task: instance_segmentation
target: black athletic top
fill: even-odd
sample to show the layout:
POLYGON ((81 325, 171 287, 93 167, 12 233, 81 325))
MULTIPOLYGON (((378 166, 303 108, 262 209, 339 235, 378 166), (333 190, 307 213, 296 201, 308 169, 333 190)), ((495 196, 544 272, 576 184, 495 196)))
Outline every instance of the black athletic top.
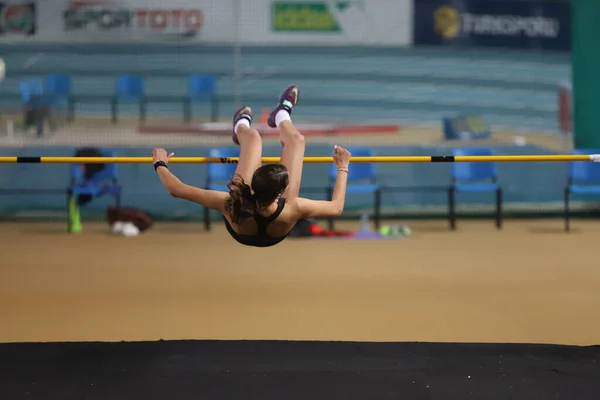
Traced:
POLYGON ((258 247, 267 247, 275 245, 284 240, 288 236, 286 235, 279 237, 272 237, 267 234, 267 227, 272 222, 281 214, 285 205, 285 198, 279 198, 277 210, 272 214, 270 216, 264 217, 258 214, 259 213, 254 214, 254 219, 257 225, 257 233, 254 235, 247 235, 239 234, 235 232, 226 218, 224 217, 225 226, 230 234, 235 240, 244 245, 258 247))

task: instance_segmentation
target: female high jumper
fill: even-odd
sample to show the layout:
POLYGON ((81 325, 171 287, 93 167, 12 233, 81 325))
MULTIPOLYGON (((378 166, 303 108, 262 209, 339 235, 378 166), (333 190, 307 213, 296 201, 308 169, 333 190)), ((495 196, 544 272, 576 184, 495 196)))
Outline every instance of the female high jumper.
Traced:
POLYGON ((251 127, 252 111, 250 107, 243 107, 237 110, 233 118, 233 143, 240 145, 240 155, 234 178, 228 183, 229 193, 197 188, 183 183, 169 171, 167 164, 173 153, 168 153, 163 149, 155 149, 152 154, 154 166, 163 185, 172 196, 194 202, 208 208, 220 211, 223 215, 226 228, 233 238, 243 245, 261 247, 273 246, 283 241, 299 220, 317 217, 337 217, 343 212, 345 198, 348 170, 351 154, 340 146, 336 146, 333 156, 338 172, 331 201, 323 201, 311 200, 299 197, 305 148, 304 137, 293 125, 290 117, 292 110, 298 103, 299 93, 298 87, 293 85, 287 88, 280 97, 278 105, 270 114, 267 121, 268 125, 273 128, 278 127, 283 148, 279 164, 262 164, 262 140, 259 132, 251 127))

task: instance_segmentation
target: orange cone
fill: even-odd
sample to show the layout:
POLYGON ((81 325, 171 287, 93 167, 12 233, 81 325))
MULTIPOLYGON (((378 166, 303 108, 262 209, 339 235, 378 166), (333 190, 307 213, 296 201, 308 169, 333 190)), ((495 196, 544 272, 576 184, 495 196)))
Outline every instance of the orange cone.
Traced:
POLYGON ((269 115, 269 111, 267 108, 263 108, 260 119, 260 123, 263 125, 267 125, 267 120, 269 115))

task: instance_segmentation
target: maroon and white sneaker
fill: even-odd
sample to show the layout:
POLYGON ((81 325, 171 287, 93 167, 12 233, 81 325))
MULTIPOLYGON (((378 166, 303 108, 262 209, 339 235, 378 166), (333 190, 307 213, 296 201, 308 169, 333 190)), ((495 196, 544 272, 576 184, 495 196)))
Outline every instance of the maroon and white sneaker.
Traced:
POLYGON ((235 144, 239 145, 239 143, 235 129, 236 124, 242 119, 246 119, 249 123, 251 126, 253 116, 252 109, 248 106, 244 106, 236 111, 233 117, 233 128, 234 130, 232 135, 232 139, 235 144))
POLYGON ((293 107, 297 105, 300 93, 299 88, 295 85, 291 85, 284 91, 280 97, 279 102, 277 106, 269 115, 267 121, 268 126, 272 128, 276 127, 276 118, 277 113, 281 110, 285 110, 291 115, 293 107))

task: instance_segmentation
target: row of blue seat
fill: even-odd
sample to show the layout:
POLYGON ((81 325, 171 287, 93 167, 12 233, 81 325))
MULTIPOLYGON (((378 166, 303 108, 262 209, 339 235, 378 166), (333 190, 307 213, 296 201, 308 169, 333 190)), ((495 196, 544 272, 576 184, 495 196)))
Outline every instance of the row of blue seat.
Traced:
MULTIPOLYGON (((452 164, 450 185, 447 189, 449 209, 448 217, 451 229, 456 228, 455 192, 494 192, 496 196, 496 227, 502 228, 502 189, 498 182, 497 166, 495 162, 461 162, 452 164)), ((569 230, 569 200, 571 194, 588 195, 600 195, 600 163, 582 162, 570 162, 569 167, 569 176, 565 191, 565 230, 569 230)), ((358 163, 352 164, 349 170, 347 192, 355 194, 359 193, 374 194, 374 220, 378 229, 381 217, 381 195, 383 191, 393 191, 395 188, 383 187, 377 183, 376 163, 358 163)), ((119 201, 121 190, 118 180, 116 164, 110 164, 88 181, 83 180, 79 166, 74 165, 72 169, 72 185, 71 190, 75 195, 84 194, 95 196, 106 194, 114 196, 119 201)), ((236 164, 211 164, 207 164, 207 174, 205 188, 211 190, 228 191, 227 184, 235 172, 236 164)), ((491 148, 460 148, 453 151, 453 156, 488 156, 497 154, 491 148)), ((239 148, 216 148, 209 151, 209 157, 239 157, 239 148)), ((329 170, 329 186, 325 188, 328 198, 331 199, 333 184, 338 171, 333 163, 329 170)), ((374 156, 373 151, 367 148, 348 148, 354 156, 374 156)), ((600 149, 578 149, 574 154, 600 154, 600 149)), ((205 208, 204 213, 205 230, 210 230, 210 210, 205 208)), ((113 151, 103 150, 103 156, 108 157, 116 156, 113 151)), ((329 220, 330 229, 333 229, 333 220, 329 220)))
MULTIPOLYGON (((107 100, 111 103, 112 118, 113 122, 117 122, 118 104, 123 103, 138 103, 140 108, 140 120, 144 120, 146 115, 146 107, 149 101, 176 102, 182 102, 184 119, 188 121, 192 119, 191 103, 212 103, 211 116, 212 120, 217 120, 217 99, 216 95, 217 85, 217 77, 210 75, 199 75, 195 74, 188 77, 187 93, 180 97, 148 96, 145 91, 145 78, 140 75, 121 75, 116 78, 115 90, 113 96, 108 96, 107 100)), ((68 106, 68 118, 71 122, 75 116, 75 104, 80 100, 73 92, 72 78, 68 75, 60 74, 51 74, 43 78, 20 81, 21 98, 26 108, 49 107, 61 104, 68 106)))

